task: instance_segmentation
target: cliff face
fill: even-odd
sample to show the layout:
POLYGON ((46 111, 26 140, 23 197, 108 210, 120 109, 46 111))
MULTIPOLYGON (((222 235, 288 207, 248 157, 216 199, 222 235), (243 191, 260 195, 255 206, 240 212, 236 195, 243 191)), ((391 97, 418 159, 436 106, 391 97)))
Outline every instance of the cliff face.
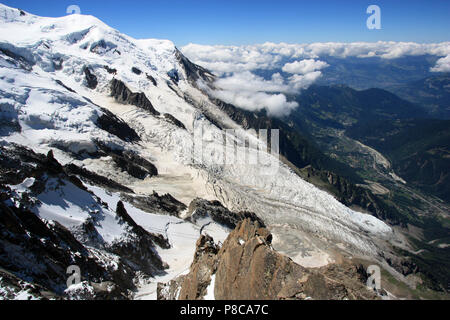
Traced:
MULTIPOLYGON (((29 149, 13 144, 6 146, 0 146, 0 299, 14 299, 22 295, 35 299, 97 299, 101 300, 128 299, 132 297, 132 290, 136 289, 135 278, 139 275, 153 275, 158 274, 168 267, 162 260, 157 251, 157 247, 166 249, 170 247, 168 240, 161 235, 150 233, 136 223, 126 210, 123 202, 119 201, 115 210, 85 186, 82 181, 97 182, 101 185, 109 185, 111 190, 128 190, 124 186, 74 165, 62 166, 54 157, 53 152, 49 152, 47 156, 35 153, 29 149), (53 207, 66 208, 57 212, 68 214, 66 219, 52 220, 40 215, 46 213, 39 210, 50 202, 53 207), (67 272, 69 266, 79 267, 80 285, 68 286, 67 281, 69 276, 67 272), (79 225, 66 223, 70 219, 82 221, 79 225), (108 239, 108 235, 118 235, 108 239)), ((56 213, 52 217, 59 218, 56 213)))
POLYGON ((114 99, 120 103, 133 105, 137 107, 141 108, 147 111, 156 116, 159 116, 160 114, 154 107, 150 101, 143 92, 138 93, 132 92, 123 82, 114 78, 110 81, 111 95, 114 99))
POLYGON ((158 284, 158 299, 198 300, 214 292, 215 300, 246 300, 329 299, 378 299, 377 295, 364 285, 365 279, 363 269, 348 262, 340 264, 334 264, 318 269, 305 268, 295 263, 290 259, 272 249, 271 244, 272 236, 268 230, 261 227, 259 223, 248 219, 239 223, 237 227, 229 236, 220 249, 214 243, 213 239, 207 236, 203 236, 198 240, 197 249, 190 273, 167 284, 158 284))

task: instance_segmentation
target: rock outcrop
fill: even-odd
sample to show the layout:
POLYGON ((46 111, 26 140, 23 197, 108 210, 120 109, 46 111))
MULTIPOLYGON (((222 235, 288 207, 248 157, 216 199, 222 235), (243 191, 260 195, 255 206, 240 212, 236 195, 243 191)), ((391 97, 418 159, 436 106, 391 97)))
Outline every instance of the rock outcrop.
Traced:
POLYGON ((158 116, 161 114, 157 111, 156 111, 152 104, 143 92, 137 93, 132 92, 122 81, 116 79, 112 79, 110 84, 111 92, 111 96, 115 98, 117 102, 125 104, 129 104, 143 109, 147 111, 156 116, 158 116))
POLYGON ((378 299, 377 295, 366 287, 364 283, 365 277, 363 269, 349 262, 344 262, 340 264, 332 264, 322 268, 316 269, 305 268, 295 263, 289 258, 275 251, 271 246, 272 237, 269 231, 261 226, 258 222, 247 219, 238 224, 237 228, 231 233, 220 249, 215 245, 213 240, 207 236, 202 236, 197 243, 197 249, 190 273, 167 284, 158 284, 158 298, 163 299, 169 299, 192 300, 204 298, 207 292, 213 289, 216 300, 302 300, 306 299, 329 300, 351 300, 378 299))
MULTIPOLYGON (((85 179, 102 184, 110 184, 110 180, 73 165, 63 167, 54 157, 51 151, 46 156, 17 145, 11 144, 6 147, 0 146, 0 286, 9 288, 7 293, 0 291, 0 295, 7 298, 25 294, 29 297, 40 299, 50 298, 129 299, 136 288, 134 280, 137 274, 150 275, 158 274, 168 267, 160 258, 155 247, 170 248, 169 242, 163 236, 150 233, 138 226, 128 214, 122 202, 117 203, 115 221, 123 230, 120 237, 113 241, 107 241, 99 234, 108 206, 86 188, 80 179, 85 179), (82 225, 69 227, 54 221, 43 220, 37 213, 42 203, 39 197, 51 190, 60 190, 61 202, 53 202, 54 206, 67 206, 70 201, 83 205, 89 216, 82 225), (68 291, 66 283, 68 276, 66 272, 69 266, 79 266, 83 284, 68 291), (32 182, 23 190, 19 192, 13 188, 27 179, 32 182), (62 191, 65 186, 71 194, 62 191)), ((126 191, 125 187, 111 184, 110 188, 126 191)), ((68 212, 67 216, 71 218, 73 213, 68 212)))
POLYGON ((133 193, 133 190, 117 182, 103 176, 99 175, 84 168, 82 168, 73 164, 69 164, 64 166, 64 170, 70 177, 72 183, 77 184, 73 181, 75 176, 82 180, 94 185, 100 186, 105 189, 111 191, 118 192, 133 193))
POLYGON ((137 133, 126 123, 121 119, 116 116, 108 110, 102 108, 103 115, 98 118, 96 123, 101 129, 106 131, 114 135, 127 142, 137 142, 141 140, 137 133))
POLYGON ((85 67, 83 70, 85 77, 86 83, 88 88, 93 89, 95 89, 96 88, 98 84, 98 80, 97 78, 90 69, 91 68, 85 67))
POLYGON ((152 83, 155 87, 157 86, 157 82, 155 78, 147 73, 146 72, 146 76, 148 80, 152 82, 152 83))
POLYGON ((215 222, 232 230, 235 229, 239 222, 249 218, 252 221, 257 221, 261 227, 265 226, 263 221, 253 213, 249 212, 233 212, 224 207, 219 201, 209 201, 202 199, 194 199, 189 206, 186 220, 196 223, 201 220, 210 219, 215 222))
POLYGON ((186 128, 183 123, 170 114, 167 113, 163 115, 167 121, 180 128, 186 130, 186 128))
POLYGON ((177 49, 175 54, 178 61, 183 67, 186 74, 187 78, 192 84, 196 85, 197 80, 201 79, 207 83, 212 83, 216 78, 211 72, 200 66, 193 63, 188 59, 177 49))
POLYGON ((126 151, 120 152, 112 152, 110 155, 117 166, 121 169, 126 172, 131 176, 137 179, 143 180, 148 177, 157 176, 158 172, 157 168, 151 163, 135 153, 126 151))
POLYGON ((143 72, 139 69, 135 67, 131 67, 133 68, 131 69, 133 73, 138 74, 136 75, 141 75, 142 73, 143 72))
POLYGON ((153 191, 153 194, 148 196, 143 196, 126 194, 122 194, 122 198, 134 206, 146 212, 151 213, 156 213, 164 215, 169 215, 179 217, 182 211, 187 209, 186 205, 179 201, 169 194, 166 194, 161 196, 157 193, 153 191))
MULTIPOLYGON (((67 277, 66 270, 68 266, 74 265, 79 266, 82 271, 82 279, 89 279, 89 283, 95 283, 99 284, 105 281, 115 282, 120 289, 114 294, 109 295, 108 299, 128 299, 127 291, 134 289, 133 277, 134 271, 125 263, 119 261, 116 268, 109 267, 94 254, 86 249, 79 241, 75 239, 71 232, 56 222, 43 222, 33 213, 23 208, 9 207, 0 202, 0 278, 3 286, 8 287, 16 293, 25 291, 34 298, 41 299, 57 297, 63 298, 67 277)), ((5 187, 0 185, 1 197, 7 196, 8 191, 5 187)), ((98 298, 94 290, 94 299, 98 298)))
POLYGON ((217 256, 219 249, 215 244, 212 238, 208 236, 202 236, 197 243, 197 248, 191 268, 191 272, 184 278, 180 291, 179 298, 183 300, 196 300, 206 295, 208 287, 210 284, 212 275, 214 274, 217 264, 217 256))

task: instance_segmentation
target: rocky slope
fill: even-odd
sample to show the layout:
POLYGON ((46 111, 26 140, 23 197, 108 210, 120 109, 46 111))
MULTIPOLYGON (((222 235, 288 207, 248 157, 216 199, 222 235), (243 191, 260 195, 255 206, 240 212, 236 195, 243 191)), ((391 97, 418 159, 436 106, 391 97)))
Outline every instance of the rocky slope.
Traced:
POLYGON ((25 294, 33 298, 66 298, 76 296, 80 298, 101 299, 130 299, 131 291, 136 289, 134 278, 137 272, 142 272, 150 276, 162 272, 167 266, 161 259, 155 249, 156 245, 166 249, 170 246, 163 236, 151 234, 138 226, 126 211, 121 201, 117 202, 117 208, 111 208, 90 192, 76 176, 67 174, 65 170, 53 157, 52 152, 45 156, 36 154, 30 150, 19 146, 0 147, 0 202, 0 264, 2 276, 2 287, 10 288, 12 292, 5 294, 3 298, 15 298, 14 294, 25 294), (82 287, 67 291, 67 268, 74 265, 81 269, 82 287), (71 206, 66 215, 58 218, 58 210, 51 210, 51 206, 71 206), (75 220, 82 211, 87 218, 78 225, 75 220), (61 198, 51 197, 51 193, 59 193, 61 198), (76 206, 81 206, 81 212, 77 212, 76 206), (16 285, 21 282, 26 284, 16 285))
POLYGON ((376 292, 369 290, 364 283, 367 279, 364 268, 348 262, 333 264, 317 269, 309 269, 300 266, 287 257, 275 251, 271 246, 272 236, 269 231, 261 226, 259 222, 246 219, 238 224, 236 228, 225 241, 222 247, 218 247, 210 236, 202 236, 197 243, 197 249, 189 274, 180 277, 166 284, 161 283, 158 287, 158 293, 159 299, 199 300, 213 297, 218 300, 289 300, 296 299, 300 300, 311 299, 325 300, 370 299, 378 299, 376 292))

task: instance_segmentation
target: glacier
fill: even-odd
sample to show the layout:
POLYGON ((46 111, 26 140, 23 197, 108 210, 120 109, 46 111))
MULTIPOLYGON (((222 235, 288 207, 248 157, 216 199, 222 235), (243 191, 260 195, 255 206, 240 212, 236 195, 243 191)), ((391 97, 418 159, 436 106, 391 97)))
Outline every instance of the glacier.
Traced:
MULTIPOLYGON (((333 261, 337 252, 376 259, 387 244, 397 240, 394 232, 387 224, 370 215, 353 210, 340 203, 332 196, 300 178, 293 170, 280 159, 269 154, 264 156, 264 163, 275 165, 279 170, 273 175, 262 174, 259 165, 217 163, 215 151, 224 147, 224 131, 213 122, 218 122, 227 129, 237 129, 236 140, 257 139, 255 130, 245 130, 217 107, 203 88, 214 76, 200 76, 193 80, 183 63, 182 54, 171 41, 153 39, 139 40, 120 33, 94 17, 75 14, 59 18, 40 17, 27 13, 22 16, 18 10, 0 4, 0 121, 3 127, 0 132, 0 141, 5 144, 15 143, 45 154, 52 150, 56 159, 63 165, 71 163, 114 180, 131 189, 139 195, 149 195, 155 191, 161 194, 169 193, 188 206, 196 198, 219 201, 231 211, 251 211, 263 219, 274 235, 274 248, 286 254, 300 264, 318 267, 333 261), (99 142, 112 150, 129 150, 152 162, 158 169, 158 176, 138 179, 117 168, 110 157, 91 157, 99 150, 99 142), (120 103, 110 95, 110 83, 112 79, 120 80, 133 92, 143 92, 160 115, 154 115, 134 105, 120 103), (108 110, 129 125, 138 134, 140 141, 128 142, 100 128, 96 122, 108 110), (201 163, 193 160, 194 131, 202 127, 209 137, 204 143, 205 149, 212 151, 203 155, 201 163), (86 68, 97 78, 95 88, 89 88, 86 77, 86 68), (163 114, 169 114, 182 123, 185 129, 175 125, 163 114)), ((151 215, 125 203, 128 212, 138 224, 148 231, 165 235, 174 246, 169 250, 157 249, 160 255, 171 269, 162 280, 167 281, 189 268, 201 226, 194 225, 179 218, 151 215)), ((50 190, 44 194, 36 214, 45 220, 55 220, 69 228, 83 222, 86 217, 82 209, 72 204, 65 210, 46 204, 62 195, 50 190)), ((114 242, 123 232, 112 218, 104 220, 104 237, 114 242)), ((88 186, 90 190, 113 208, 119 199, 118 195, 110 194, 95 186, 88 186)), ((139 298, 155 298, 155 282, 144 285, 139 298)), ((211 226, 207 231, 222 242, 228 231, 218 226, 211 226)), ((30 181, 25 181, 20 185, 11 187, 17 192, 28 186, 30 181)), ((74 197, 68 184, 62 192, 74 197)), ((250 153, 258 153, 257 149, 250 147, 250 153)))

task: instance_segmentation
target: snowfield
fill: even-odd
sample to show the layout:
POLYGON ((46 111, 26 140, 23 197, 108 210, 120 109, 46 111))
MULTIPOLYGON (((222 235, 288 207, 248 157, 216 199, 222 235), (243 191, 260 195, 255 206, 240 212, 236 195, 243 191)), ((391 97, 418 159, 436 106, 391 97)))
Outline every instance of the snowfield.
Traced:
MULTIPOLYGON (((164 40, 137 40, 120 33, 91 16, 72 15, 60 18, 43 18, 28 14, 21 16, 18 10, 0 4, 0 123, 19 123, 21 130, 1 128, 0 141, 13 142, 32 148, 35 152, 46 153, 52 149, 56 159, 62 164, 73 163, 123 184, 141 195, 149 195, 156 191, 161 194, 169 193, 187 205, 197 197, 209 200, 219 200, 231 211, 253 211, 263 219, 274 234, 274 247, 305 266, 321 266, 332 261, 332 252, 339 247, 349 253, 376 257, 381 244, 394 236, 390 227, 372 216, 351 210, 340 203, 329 194, 304 181, 277 158, 271 155, 264 155, 265 166, 245 164, 217 164, 217 150, 223 148, 223 133, 203 115, 202 110, 207 110, 231 129, 241 128, 216 107, 200 89, 188 80, 188 75, 177 57, 177 50, 172 42, 164 40), (109 157, 96 158, 89 155, 98 151, 98 140, 113 150, 132 150, 158 167, 159 176, 140 180, 117 168, 109 157), (110 97, 110 82, 113 78, 120 79, 132 92, 143 92, 162 116, 155 116, 136 106, 120 104, 110 97), (99 128, 96 122, 103 113, 102 108, 108 110, 124 121, 137 132, 142 141, 130 143, 99 128), (204 143, 205 153, 202 161, 193 161, 194 131, 202 127, 209 137, 204 143), (94 90, 87 87, 85 68, 97 77, 98 84, 94 90), (166 121, 164 113, 170 114, 184 124, 186 130, 166 121), (264 174, 264 169, 273 166, 279 168, 274 174, 264 174), (176 73, 180 79, 176 85, 170 77, 176 73), (24 61, 22 67, 17 61, 17 56, 24 61), (141 74, 134 73, 133 67, 140 70, 141 74)), ((100 210, 105 217, 97 230, 109 242, 119 239, 125 233, 115 219, 114 209, 121 197, 94 186, 88 186, 89 190, 108 204, 108 209, 100 208, 89 193, 74 193, 68 182, 63 188, 48 188, 39 198, 41 204, 35 213, 43 219, 57 221, 69 228, 80 225, 88 216, 85 210, 100 210)), ((195 225, 178 218, 146 213, 125 202, 129 215, 147 231, 164 235, 172 245, 171 249, 158 251, 163 260, 170 265, 167 275, 144 285, 136 298, 147 299, 156 298, 156 281, 166 281, 189 270, 202 225, 195 225)), ((224 241, 228 231, 213 223, 204 229, 218 241, 224 241)), ((241 130, 236 140, 254 139, 254 132, 241 130)), ((18 193, 29 187, 32 181, 24 181, 21 185, 11 186, 18 193)), ((253 148, 249 151, 256 154, 257 150, 253 148)))

